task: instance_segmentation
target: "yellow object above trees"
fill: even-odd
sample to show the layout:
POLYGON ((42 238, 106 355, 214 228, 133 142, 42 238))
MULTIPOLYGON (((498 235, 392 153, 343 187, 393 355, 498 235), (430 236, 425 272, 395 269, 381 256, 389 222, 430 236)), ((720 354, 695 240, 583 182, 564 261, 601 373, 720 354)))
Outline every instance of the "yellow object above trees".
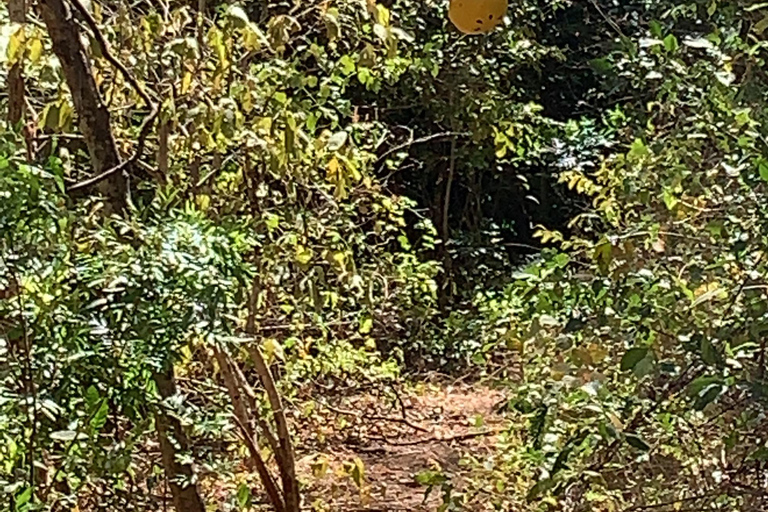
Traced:
POLYGON ((449 18, 454 25, 462 32, 466 34, 482 34, 487 33, 494 29, 503 19, 506 13, 508 6, 508 0, 451 0, 449 8, 449 18))

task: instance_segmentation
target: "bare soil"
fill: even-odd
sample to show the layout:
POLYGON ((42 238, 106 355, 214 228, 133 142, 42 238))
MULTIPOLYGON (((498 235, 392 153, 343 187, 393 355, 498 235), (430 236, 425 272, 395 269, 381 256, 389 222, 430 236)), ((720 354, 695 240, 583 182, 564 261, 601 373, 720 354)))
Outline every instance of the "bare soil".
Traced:
MULTIPOLYGON (((347 512, 358 511, 406 511, 421 512, 434 511, 441 503, 440 492, 434 492, 425 500, 425 488, 416 482, 415 476, 424 470, 439 469, 448 474, 460 475, 460 461, 467 452, 480 459, 490 453, 504 419, 497 411, 504 398, 500 392, 482 385, 464 384, 429 384, 405 391, 366 392, 322 402, 316 401, 301 423, 301 431, 297 437, 303 441, 298 448, 298 469, 301 479, 308 483, 307 502, 316 510, 347 512)), ((454 483, 462 484, 459 477, 454 483)))

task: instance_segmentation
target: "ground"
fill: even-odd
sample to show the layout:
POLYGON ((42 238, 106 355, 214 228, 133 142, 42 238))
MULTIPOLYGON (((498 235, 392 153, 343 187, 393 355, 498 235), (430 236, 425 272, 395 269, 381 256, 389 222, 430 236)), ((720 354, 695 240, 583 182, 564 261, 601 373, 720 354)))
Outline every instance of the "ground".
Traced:
POLYGON ((416 475, 426 470, 438 468, 447 473, 455 473, 463 456, 467 453, 481 459, 490 453, 503 420, 497 409, 505 401, 501 392, 483 385, 462 383, 421 384, 406 391, 399 386, 370 390, 323 402, 315 401, 305 413, 299 437, 303 442, 297 449, 299 475, 309 484, 307 500, 315 509, 342 512, 361 511, 412 511, 421 512, 434 511, 441 503, 440 493, 436 491, 425 501, 425 487, 416 482, 416 475))

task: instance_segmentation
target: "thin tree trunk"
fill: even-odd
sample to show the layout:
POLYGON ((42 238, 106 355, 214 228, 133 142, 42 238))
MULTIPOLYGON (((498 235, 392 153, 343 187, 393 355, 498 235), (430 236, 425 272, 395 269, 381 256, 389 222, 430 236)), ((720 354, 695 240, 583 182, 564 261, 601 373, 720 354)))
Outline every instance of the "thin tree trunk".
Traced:
POLYGON ((276 456, 283 486, 283 492, 285 499, 286 512, 299 512, 300 500, 298 482, 296 478, 293 448, 286 418, 280 396, 277 390, 273 376, 262 355, 258 346, 250 346, 249 352, 254 363, 256 370, 265 389, 273 414, 274 421, 277 429, 277 434, 280 446, 280 452, 276 456))
MULTIPOLYGON (((225 353, 218 347, 214 345, 213 348, 215 357, 219 366, 220 371, 229 395, 232 402, 234 414, 243 425, 247 433, 250 437, 255 438, 255 434, 249 420, 247 409, 244 403, 242 395, 231 367, 229 359, 225 353)), ((254 463, 250 460, 250 464, 253 468, 254 463)))
MULTIPOLYGON (((53 49, 61 64, 79 119, 80 126, 89 152, 93 169, 97 175, 116 167, 120 160, 111 127, 110 115, 100 96, 93 75, 91 65, 81 40, 80 30, 69 6, 64 0, 40 0, 41 14, 52 41, 53 49)), ((126 205, 127 183, 126 176, 120 172, 115 172, 99 183, 99 190, 107 198, 108 212, 115 212, 123 209, 126 205)))
MULTIPOLYGON (((189 450, 189 443, 180 421, 161 409, 156 414, 156 422, 161 450, 164 469, 171 488, 172 498, 176 512, 206 512, 205 506, 199 493, 195 482, 193 469, 190 464, 180 462, 177 449, 182 452, 189 450)), ((166 399, 176 394, 176 387, 172 366, 169 365, 165 371, 155 374, 154 379, 161 397, 166 399)))
MULTIPOLYGON (((8 92, 9 96, 8 119, 11 124, 15 125, 21 121, 23 117, 25 102, 25 98, 23 68, 23 59, 21 56, 13 65, 9 71, 8 76, 8 92)), ((25 0, 8 0, 9 22, 24 25, 26 21, 26 4, 25 0)))
MULTIPOLYGON (((249 466, 257 471, 270 501, 278 512, 286 512, 284 500, 271 475, 259 450, 254 431, 249 421, 248 414, 238 382, 237 371, 233 367, 237 365, 229 356, 218 347, 214 345, 213 350, 221 371, 222 376, 233 404, 235 418, 245 440, 250 453, 249 466)), ((266 433, 272 449, 277 450, 278 446, 276 441, 272 436, 265 423, 261 422, 262 428, 267 427, 266 433)), ((275 456, 279 458, 280 454, 276 451, 275 456)))
POLYGON ((161 176, 162 181, 167 183, 169 168, 169 146, 170 122, 167 120, 161 120, 158 131, 158 147, 157 160, 158 170, 161 176))
POLYGON ((448 245, 450 240, 450 228, 449 217, 452 188, 455 175, 456 149, 456 135, 451 138, 449 165, 444 197, 442 212, 441 232, 443 257, 445 274, 444 275, 444 286, 441 304, 444 308, 449 303, 453 295, 452 290, 453 283, 452 278, 452 264, 453 264, 448 245))

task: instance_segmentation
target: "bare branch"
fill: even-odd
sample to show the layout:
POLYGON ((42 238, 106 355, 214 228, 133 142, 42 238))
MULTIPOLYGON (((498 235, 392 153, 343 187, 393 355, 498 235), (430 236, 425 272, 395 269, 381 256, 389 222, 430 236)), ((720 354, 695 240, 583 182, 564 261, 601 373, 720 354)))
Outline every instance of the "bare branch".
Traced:
POLYGON ((150 109, 150 112, 144 120, 141 126, 135 151, 129 159, 93 177, 78 183, 68 188, 72 192, 88 188, 107 178, 128 168, 137 162, 145 149, 146 141, 153 124, 159 113, 159 103, 153 100, 143 87, 130 72, 112 53, 109 45, 99 28, 97 22, 79 0, 69 0, 83 18, 101 47, 102 53, 107 60, 117 69, 150 109))

